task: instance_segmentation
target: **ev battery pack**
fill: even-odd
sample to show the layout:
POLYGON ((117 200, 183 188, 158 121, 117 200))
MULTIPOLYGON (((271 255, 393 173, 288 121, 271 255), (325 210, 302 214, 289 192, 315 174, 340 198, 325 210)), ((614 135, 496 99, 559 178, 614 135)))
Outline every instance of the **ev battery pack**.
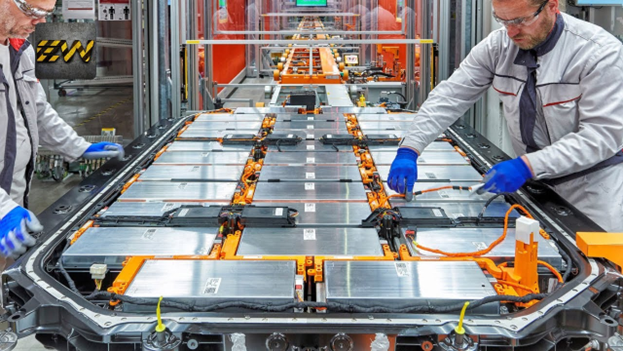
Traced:
POLYGON ((252 147, 248 145, 223 145, 217 141, 177 141, 168 146, 166 152, 180 151, 184 151, 207 152, 211 151, 234 152, 245 152, 249 153, 252 147))
MULTIPOLYGON (((183 301, 188 298, 188 302, 198 306, 230 301, 266 304, 281 304, 293 302, 295 294, 295 282, 296 266, 294 261, 251 261, 199 260, 146 260, 127 289, 125 294, 132 297, 155 298, 162 296, 183 301)), ((145 307, 124 303, 123 307, 125 312, 145 311, 145 307)))
POLYGON ((335 202, 367 202, 367 196, 363 184, 359 183, 339 182, 258 182, 254 196, 254 203, 261 202, 318 202, 322 201, 335 202))
MULTIPOLYGON (((462 156, 458 152, 454 151, 452 152, 430 152, 432 153, 424 152, 417 160, 418 166, 425 165, 445 166, 450 165, 469 165, 469 161, 462 156)), ((377 166, 390 166, 396 156, 395 152, 372 151, 371 154, 377 166)))
POLYGON ((227 183, 223 182, 185 182, 181 183, 173 182, 163 182, 155 181, 153 182, 137 182, 133 184, 119 197, 118 201, 123 202, 220 202, 218 203, 231 201, 238 183, 232 182, 227 183))
MULTIPOLYGON (((418 168, 418 182, 480 182, 484 178, 473 167, 469 166, 457 166, 459 165, 443 166, 419 165, 418 168)), ((387 179, 390 170, 390 166, 378 166, 377 170, 382 179, 387 179)))
POLYGON ((94 227, 86 230, 79 239, 62 254, 63 265, 68 269, 87 269, 94 263, 106 263, 110 269, 122 269, 122 261, 131 256, 179 256, 208 255, 211 251, 215 239, 219 229, 218 227, 195 228, 158 228, 136 227, 94 227))
MULTIPOLYGON (((452 253, 467 252, 473 252, 485 249, 493 242, 501 236, 503 232, 503 228, 465 228, 431 229, 421 227, 417 229, 416 240, 418 244, 430 248, 438 249, 443 251, 452 253)), ((493 260, 498 264, 504 262, 513 261, 515 256, 515 228, 509 228, 505 239, 488 253, 482 256, 493 260)), ((544 239, 541 235, 538 234, 533 237, 538 244, 538 259, 547 262, 558 270, 563 270, 563 260, 556 247, 551 240, 544 239)), ((430 257, 440 257, 437 254, 415 249, 411 240, 407 240, 408 245, 411 255, 415 256, 430 257)))
POLYGON ((382 256, 383 254, 377 231, 373 228, 295 228, 244 228, 237 253, 237 255, 249 258, 261 256, 329 256, 343 258, 355 256, 382 256))
POLYGON ((235 166, 209 166, 155 165, 146 169, 144 173, 140 176, 139 181, 170 181, 177 182, 192 181, 196 182, 201 181, 210 181, 217 182, 221 181, 230 182, 235 182, 240 180, 245 167, 241 165, 235 166))
MULTIPOLYGON (((325 261, 325 285, 327 302, 337 302, 347 304, 367 304, 397 308, 403 308, 420 305, 444 306, 496 295, 495 291, 485 275, 475 262, 430 262, 424 261, 416 262, 398 261, 394 262, 374 261, 325 261)), ((499 314, 499 302, 481 305, 473 312, 483 314, 499 314)))
POLYGON ((249 152, 208 152, 181 151, 179 152, 164 152, 158 159, 154 161, 154 165, 244 165, 246 164, 250 154, 249 152))
POLYGON ((370 205, 366 203, 346 202, 315 202, 299 203, 291 202, 289 203, 266 203, 262 205, 268 206, 287 207, 292 208, 298 211, 296 218, 297 225, 302 226, 359 226, 371 213, 370 205))
POLYGON ((265 165, 260 172, 259 182, 271 182, 275 181, 280 182, 294 181, 303 182, 325 182, 330 181, 335 182, 344 181, 361 182, 361 176, 358 167, 354 166, 335 167, 335 165, 331 166, 315 166, 309 165, 277 166, 265 165))
POLYGON ((209 122, 261 122, 265 119, 265 114, 242 114, 238 115, 228 114, 201 114, 195 118, 194 123, 209 122))
POLYGON ((283 152, 281 153, 267 153, 264 161, 264 165, 281 165, 285 166, 294 165, 331 165, 335 167, 346 165, 357 166, 357 161, 355 155, 352 153, 332 152, 283 152))

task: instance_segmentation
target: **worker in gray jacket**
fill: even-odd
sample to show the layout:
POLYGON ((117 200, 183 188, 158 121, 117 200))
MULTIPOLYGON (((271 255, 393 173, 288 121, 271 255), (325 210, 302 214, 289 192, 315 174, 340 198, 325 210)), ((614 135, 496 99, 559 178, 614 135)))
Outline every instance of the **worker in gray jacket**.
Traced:
POLYGON ((76 134, 74 130, 62 120, 48 103, 43 89, 34 74, 34 50, 25 39, 34 30, 35 24, 45 22, 45 17, 53 11, 56 0, 0 0, 0 256, 18 256, 36 241, 29 233, 43 230, 34 214, 27 210, 28 202, 27 197, 35 163, 37 149, 40 144, 64 156, 66 160, 72 161, 80 157, 89 158, 115 157, 123 155, 123 146, 112 143, 102 143, 90 144, 76 134))
POLYGON ((484 189, 495 193, 516 191, 529 179, 543 180, 550 183, 559 194, 607 231, 623 233, 623 76, 623 48, 621 42, 600 27, 558 12, 558 0, 492 0, 494 17, 504 27, 493 32, 474 48, 451 77, 437 86, 422 105, 400 147, 390 170, 388 181, 389 188, 399 192, 411 191, 417 178, 417 159, 424 148, 461 116, 491 87, 497 91, 502 101, 513 148, 518 158, 497 164, 486 174, 484 189))

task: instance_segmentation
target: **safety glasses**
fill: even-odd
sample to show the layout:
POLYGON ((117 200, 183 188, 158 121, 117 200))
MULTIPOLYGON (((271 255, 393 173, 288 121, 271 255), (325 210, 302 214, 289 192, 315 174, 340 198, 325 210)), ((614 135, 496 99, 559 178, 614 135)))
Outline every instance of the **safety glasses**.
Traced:
POLYGON ((41 19, 53 14, 54 10, 49 10, 51 11, 41 9, 36 7, 34 7, 29 4, 24 0, 13 0, 16 5, 24 14, 33 19, 41 19))
POLYGON ((534 23, 535 23, 538 18, 540 13, 542 12, 549 0, 542 3, 536 12, 532 16, 521 17, 509 20, 504 20, 500 18, 494 13, 493 14, 494 19, 499 23, 505 27, 512 26, 529 26, 534 23))

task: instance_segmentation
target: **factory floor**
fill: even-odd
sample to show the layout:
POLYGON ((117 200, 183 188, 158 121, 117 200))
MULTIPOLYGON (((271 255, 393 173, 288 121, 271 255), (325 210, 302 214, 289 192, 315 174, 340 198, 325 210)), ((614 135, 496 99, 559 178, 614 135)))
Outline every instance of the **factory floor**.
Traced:
MULTIPOLYGON (((124 145, 133 140, 133 109, 132 88, 108 88, 106 89, 68 90, 66 96, 60 97, 57 90, 50 90, 49 95, 51 104, 65 121, 74 128, 79 135, 100 135, 102 128, 116 128, 116 134, 123 136, 124 145)), ((30 209, 36 214, 40 213, 51 205, 68 191, 82 181, 79 175, 74 174, 61 181, 33 179, 30 196, 30 209)), ((255 102, 268 101, 264 99, 264 86, 238 89, 227 98, 238 99, 251 99, 251 105, 255 107, 255 102)), ((46 349, 35 339, 34 335, 20 340, 14 350, 21 351, 38 351, 46 349)), ((250 106, 249 102, 243 101, 229 102, 225 101, 225 107, 233 107, 250 106)), ((272 79, 246 79, 244 83, 256 83, 269 84, 272 79)))

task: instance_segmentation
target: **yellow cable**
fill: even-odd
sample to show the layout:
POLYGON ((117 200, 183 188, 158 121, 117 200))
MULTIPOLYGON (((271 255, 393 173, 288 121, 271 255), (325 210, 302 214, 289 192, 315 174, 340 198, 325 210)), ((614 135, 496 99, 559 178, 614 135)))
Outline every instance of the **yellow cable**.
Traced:
POLYGON ((163 332, 166 330, 166 326, 162 323, 161 314, 161 302, 163 299, 162 295, 159 299, 157 307, 157 319, 158 323, 155 329, 157 333, 158 332, 163 332))
POLYGON ((465 334, 465 331, 463 327, 463 323, 467 307, 468 307, 469 303, 470 302, 465 302, 465 303, 460 314, 459 323, 457 327, 455 328, 455 332, 462 335, 465 334))

